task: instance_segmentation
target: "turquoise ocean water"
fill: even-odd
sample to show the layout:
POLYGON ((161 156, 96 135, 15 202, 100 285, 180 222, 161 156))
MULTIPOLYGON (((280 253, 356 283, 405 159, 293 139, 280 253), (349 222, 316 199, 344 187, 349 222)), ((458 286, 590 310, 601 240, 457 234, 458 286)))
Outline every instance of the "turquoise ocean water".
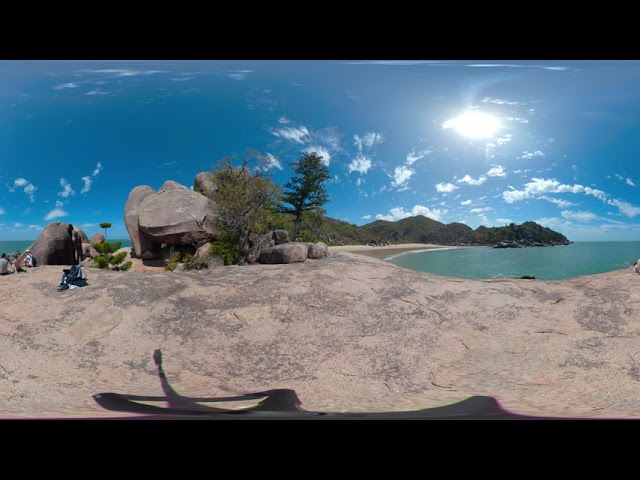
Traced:
MULTIPOLYGON (((7 253, 8 255, 13 254, 18 249, 21 253, 32 244, 36 240, 25 240, 23 241, 0 241, 0 253, 7 253)), ((122 242, 121 248, 124 247, 130 247, 131 243, 129 239, 124 240, 122 239, 114 239, 122 242)), ((110 241, 114 241, 115 240, 107 239, 110 241)))
POLYGON ((495 249, 487 247, 472 247, 425 251, 418 253, 403 254, 386 259, 396 265, 413 270, 463 278, 517 277, 528 275, 545 280, 557 280, 607 272, 628 267, 640 258, 640 242, 576 242, 570 245, 553 247, 534 247, 515 249, 495 249))

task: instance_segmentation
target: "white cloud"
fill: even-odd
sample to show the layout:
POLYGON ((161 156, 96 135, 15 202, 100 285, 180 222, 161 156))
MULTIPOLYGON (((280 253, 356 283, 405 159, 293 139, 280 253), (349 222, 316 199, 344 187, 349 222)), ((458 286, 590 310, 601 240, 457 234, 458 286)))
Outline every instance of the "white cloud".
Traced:
POLYGON ((597 215, 591 212, 576 211, 576 212, 566 210, 561 212, 561 215, 568 220, 577 221, 575 222, 584 223, 589 222, 593 220, 597 219, 597 215))
POLYGON ((442 182, 435 185, 436 187, 437 192, 442 193, 450 193, 452 192, 459 187, 456 186, 450 183, 444 183, 442 182))
POLYGON ((280 161, 273 155, 271 153, 267 153, 265 159, 266 167, 265 165, 265 170, 267 170, 271 168, 276 168, 283 171, 283 167, 281 165, 280 161))
POLYGON ((411 211, 406 212, 403 207, 396 207, 391 209, 387 215, 376 214, 376 219, 379 220, 396 221, 401 219, 419 215, 422 215, 437 221, 440 221, 442 215, 446 213, 448 210, 433 209, 420 205, 415 205, 411 211))
POLYGON ((64 198, 75 195, 75 191, 74 191, 69 183, 63 178, 60 179, 60 184, 63 188, 63 191, 57 193, 59 194, 56 194, 64 198))
POLYGON ((356 186, 360 186, 361 184, 365 183, 363 178, 362 177, 358 177, 358 179, 356 181, 356 186))
POLYGON ((101 162, 98 162, 96 166, 96 167, 92 173, 93 178, 94 177, 98 175, 102 169, 103 168, 101 162))
POLYGON ((557 217, 548 217, 544 218, 536 219, 535 222, 542 226, 549 228, 552 228, 560 226, 566 226, 570 224, 570 222, 561 219, 557 217))
POLYGON ((486 174, 491 177, 506 177, 506 172, 504 171, 504 167, 503 167, 499 165, 494 165, 486 174))
POLYGON ((19 223, 14 223, 13 227, 11 228, 15 229, 19 229, 25 226, 23 225, 25 224, 19 223))
POLYGON ((84 184, 80 192, 81 193, 85 193, 89 191, 91 187, 92 182, 91 177, 87 176, 83 176, 82 179, 84 183, 84 184))
POLYGON ((328 150, 324 147, 318 145, 314 145, 307 148, 302 152, 309 153, 315 152, 318 155, 322 157, 322 161, 326 166, 330 166, 331 156, 328 150))
POLYGON ((618 174, 614 174, 614 175, 618 180, 622 180, 625 178, 622 175, 618 174))
POLYGON ((509 224, 514 222, 510 219, 504 218, 496 218, 496 222, 503 224, 509 224))
POLYGON ((393 177, 392 186, 397 187, 404 187, 411 177, 415 172, 415 171, 403 165, 395 167, 393 177))
POLYGON ((87 95, 93 96, 98 95, 108 95, 112 92, 105 91, 98 89, 94 89, 84 94, 87 95))
POLYGON ((23 191, 28 195, 31 203, 35 202, 35 198, 34 194, 37 189, 34 185, 27 180, 23 178, 17 178, 14 182, 14 188, 9 189, 12 193, 15 187, 24 187, 23 191))
POLYGON ((465 183, 469 185, 481 185, 485 182, 487 178, 486 177, 482 175, 476 180, 475 180, 467 174, 461 179, 457 180, 457 183, 465 183))
POLYGON ((509 101, 501 99, 495 99, 487 97, 486 97, 480 102, 485 103, 491 103, 499 105, 521 106, 526 104, 521 102, 513 101, 509 101))
POLYGON ((634 187, 636 186, 634 182, 629 178, 626 179, 626 184, 630 186, 634 187))
POLYGON ((27 226, 28 231, 29 230, 42 230, 45 228, 39 225, 31 224, 27 226))
POLYGON ((370 218, 373 216, 369 215, 365 215, 361 217, 361 219, 366 220, 372 219, 370 218))
POLYGON ((530 120, 526 119, 517 117, 507 117, 506 119, 510 121, 514 121, 525 124, 530 122, 528 121, 530 120))
POLYGON ((0 215, 4 215, 5 214, 5 210, 2 208, 0 208, 0 215))
POLYGON ((60 84, 53 87, 54 90, 61 90, 69 88, 77 88, 78 86, 78 84, 74 83, 63 83, 65 84, 60 84))
POLYGON ((507 203, 511 203, 525 199, 530 198, 547 193, 583 193, 594 196, 602 201, 606 201, 606 193, 600 190, 594 189, 577 184, 572 185, 562 184, 555 179, 550 179, 532 178, 532 181, 526 184, 524 190, 518 190, 506 191, 501 194, 507 203))
POLYGON ((541 198, 555 204, 560 208, 565 209, 572 206, 576 206, 578 204, 567 201, 550 197, 545 196, 541 197, 541 198))
POLYGON ((536 157, 543 157, 547 156, 542 152, 543 151, 538 150, 531 152, 525 151, 521 157, 520 158, 526 159, 530 159, 536 157))
POLYGON ((411 151, 411 152, 407 154, 405 164, 406 165, 410 166, 417 161, 423 158, 432 152, 430 151, 432 150, 425 150, 418 152, 414 150, 411 151))
POLYGON ((55 208, 48 213, 47 214, 44 218, 45 221, 48 221, 52 219, 66 216, 70 215, 68 213, 59 208, 55 208))
POLYGON ((470 205, 472 202, 473 201, 469 199, 461 202, 459 203, 462 205, 470 205))
POLYGON ((56 201, 55 206, 57 207, 61 207, 63 206, 63 202, 59 201, 56 201))
POLYGON ((271 133, 275 136, 299 143, 304 143, 304 138, 309 136, 309 132, 307 128, 303 126, 299 127, 286 127, 274 130, 273 129, 271 133))
POLYGON ((607 200, 607 204, 617 207, 620 213, 630 218, 640 215, 640 207, 636 207, 626 202, 616 199, 611 200, 607 200))
POLYGON ((286 117, 283 116, 278 119, 278 121, 279 123, 285 125, 291 123, 291 121, 286 117))
POLYGON ((606 193, 600 190, 589 188, 591 187, 585 187, 584 190, 585 194, 594 196, 602 201, 606 201, 606 193))
POLYGON ((366 174, 369 169, 371 168, 372 164, 371 160, 367 157, 359 153, 356 158, 348 165, 348 169, 349 173, 356 171, 362 174, 366 174))
POLYGON ((491 211, 494 209, 490 207, 485 207, 483 208, 474 208, 470 210, 470 213, 481 213, 491 211))
POLYGON ((354 135, 354 143, 358 148, 359 152, 362 152, 363 147, 370 149, 374 146, 383 142, 384 138, 380 133, 372 132, 366 132, 361 138, 358 134, 354 135))

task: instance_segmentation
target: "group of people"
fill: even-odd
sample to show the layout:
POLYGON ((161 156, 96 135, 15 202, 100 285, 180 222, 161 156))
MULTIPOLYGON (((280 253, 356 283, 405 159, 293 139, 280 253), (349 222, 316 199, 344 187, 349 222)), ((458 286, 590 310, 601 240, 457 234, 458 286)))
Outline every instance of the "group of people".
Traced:
POLYGON ((20 257, 20 252, 16 251, 13 256, 13 260, 10 260, 10 258, 6 253, 2 253, 0 260, 0 275, 6 275, 12 273, 16 273, 27 272, 23 267, 32 267, 33 265, 32 256, 29 249, 27 249, 21 266, 20 257), (9 271, 9 266, 12 265, 13 271, 9 271))

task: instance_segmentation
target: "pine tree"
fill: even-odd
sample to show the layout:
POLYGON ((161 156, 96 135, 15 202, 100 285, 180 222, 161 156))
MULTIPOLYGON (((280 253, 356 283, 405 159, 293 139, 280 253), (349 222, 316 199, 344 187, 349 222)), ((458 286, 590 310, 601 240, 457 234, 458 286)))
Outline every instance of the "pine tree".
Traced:
POLYGON ((304 213, 310 213, 319 216, 326 212, 321 207, 330 200, 323 183, 330 178, 329 169, 321 156, 314 152, 310 152, 302 155, 298 161, 289 164, 294 170, 295 174, 285 186, 285 192, 281 198, 282 202, 292 207, 281 205, 281 211, 293 215, 296 228, 298 230, 304 213))

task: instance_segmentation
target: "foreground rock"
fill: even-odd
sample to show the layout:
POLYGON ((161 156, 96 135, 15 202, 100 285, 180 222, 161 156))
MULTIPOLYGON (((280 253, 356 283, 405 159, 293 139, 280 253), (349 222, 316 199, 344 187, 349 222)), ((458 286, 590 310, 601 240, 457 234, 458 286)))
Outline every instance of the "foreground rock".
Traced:
POLYGON ((637 354, 640 337, 640 293, 637 275, 630 269, 563 281, 503 279, 465 280, 409 271, 378 260, 347 253, 336 253, 324 260, 290 264, 223 268, 197 272, 117 272, 88 269, 89 286, 57 293, 61 267, 38 267, 25 274, 0 277, 3 292, 12 301, 0 303, 0 415, 7 417, 122 417, 130 414, 102 410, 91 396, 103 392, 148 396, 164 396, 151 355, 161 348, 168 381, 179 394, 192 397, 226 396, 277 388, 294 388, 306 410, 362 412, 419 409, 453 403, 475 395, 492 395, 509 411, 535 415, 559 416, 640 417, 640 361, 637 354))

